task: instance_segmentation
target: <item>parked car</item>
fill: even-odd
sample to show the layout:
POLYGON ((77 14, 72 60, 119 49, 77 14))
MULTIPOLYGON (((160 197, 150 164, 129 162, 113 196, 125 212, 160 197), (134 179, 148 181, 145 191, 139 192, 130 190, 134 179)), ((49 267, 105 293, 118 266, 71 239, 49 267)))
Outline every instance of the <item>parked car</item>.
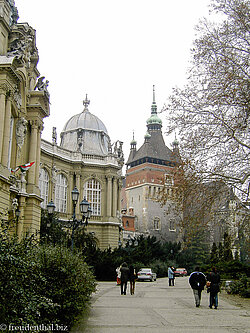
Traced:
POLYGON ((187 276, 187 270, 184 268, 176 268, 176 270, 174 272, 175 277, 180 276, 187 276))
POLYGON ((137 274, 138 280, 139 281, 150 280, 152 283, 152 281, 156 281, 156 273, 152 272, 152 269, 150 268, 142 268, 142 270, 141 268, 137 274))

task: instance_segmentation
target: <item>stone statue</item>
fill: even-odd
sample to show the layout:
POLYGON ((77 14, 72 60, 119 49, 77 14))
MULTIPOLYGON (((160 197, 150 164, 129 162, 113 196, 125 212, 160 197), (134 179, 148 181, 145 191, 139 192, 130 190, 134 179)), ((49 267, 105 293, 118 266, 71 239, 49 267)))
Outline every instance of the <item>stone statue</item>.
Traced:
POLYGON ((109 137, 108 144, 108 153, 111 154, 112 154, 112 147, 110 138, 109 137))
POLYGON ((15 24, 16 24, 19 17, 17 7, 16 9, 14 0, 7 0, 7 1, 9 4, 12 10, 12 13, 10 21, 10 25, 15 24))
POLYGON ((116 156, 117 153, 117 145, 118 141, 117 140, 114 144, 114 151, 113 151, 116 156))
POLYGON ((48 89, 49 82, 47 79, 44 83, 43 81, 45 77, 43 76, 38 78, 35 88, 34 89, 34 90, 38 89, 40 91, 44 91, 46 96, 47 96, 48 100, 50 97, 47 87, 48 89))
POLYGON ((58 170, 57 170, 55 165, 53 165, 52 170, 52 183, 55 184, 57 179, 57 174, 58 170))
POLYGON ((21 149, 22 145, 23 147, 25 136, 26 136, 27 128, 27 123, 28 123, 26 119, 22 117, 20 118, 19 118, 16 124, 16 140, 18 148, 21 149))
POLYGON ((47 91, 47 87, 48 87, 49 82, 47 79, 44 83, 43 81, 45 77, 43 76, 38 78, 35 88, 34 89, 34 90, 38 89, 40 91, 47 91))
POLYGON ((52 134, 52 142, 53 144, 57 144, 57 134, 56 127, 53 127, 52 134))
POLYGON ((15 87, 14 96, 14 100, 16 103, 18 109, 20 109, 20 108, 22 104, 22 98, 20 92, 18 90, 17 86, 15 87))
POLYGON ((23 56, 26 48, 26 44, 24 40, 16 39, 12 41, 10 45, 9 50, 7 54, 9 56, 15 56, 19 59, 22 59, 23 56))

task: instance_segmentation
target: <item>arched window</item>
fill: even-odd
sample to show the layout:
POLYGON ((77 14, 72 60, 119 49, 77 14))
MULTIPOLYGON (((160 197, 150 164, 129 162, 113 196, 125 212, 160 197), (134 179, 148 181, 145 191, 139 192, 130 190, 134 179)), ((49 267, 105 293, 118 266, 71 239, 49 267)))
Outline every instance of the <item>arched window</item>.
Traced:
POLYGON ((89 179, 84 185, 84 195, 86 199, 90 202, 90 207, 92 211, 92 215, 101 215, 101 186, 99 182, 97 180, 93 179, 89 179))
POLYGON ((40 170, 39 181, 39 186, 41 194, 41 196, 43 200, 42 204, 41 202, 41 207, 45 209, 47 208, 48 201, 48 197, 49 179, 49 174, 45 168, 41 168, 40 170))
POLYGON ((67 205, 67 180, 65 176, 63 174, 59 173, 60 174, 57 174, 55 190, 55 201, 56 211, 63 213, 66 213, 67 205))

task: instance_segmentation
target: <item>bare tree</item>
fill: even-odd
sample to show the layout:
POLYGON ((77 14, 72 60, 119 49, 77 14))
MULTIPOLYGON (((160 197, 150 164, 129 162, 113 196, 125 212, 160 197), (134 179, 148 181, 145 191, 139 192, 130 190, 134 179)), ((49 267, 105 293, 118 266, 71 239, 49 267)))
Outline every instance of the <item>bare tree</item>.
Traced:
POLYGON ((221 180, 232 185, 241 191, 243 200, 248 200, 250 183, 249 184, 250 166, 249 160, 250 150, 250 83, 249 79, 250 27, 249 13, 250 9, 249 0, 211 0, 211 13, 221 15, 219 23, 210 23, 204 18, 197 28, 198 37, 194 42, 192 52, 192 59, 186 86, 182 89, 176 87, 169 99, 169 105, 165 106, 163 111, 167 112, 169 125, 168 134, 176 130, 179 130, 181 155, 187 166, 192 166, 204 180, 221 180))

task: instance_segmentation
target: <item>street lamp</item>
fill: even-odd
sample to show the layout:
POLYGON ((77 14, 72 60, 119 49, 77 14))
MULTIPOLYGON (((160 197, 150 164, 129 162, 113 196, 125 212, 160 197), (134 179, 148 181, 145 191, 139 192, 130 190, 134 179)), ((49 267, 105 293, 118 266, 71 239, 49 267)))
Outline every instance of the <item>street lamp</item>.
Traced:
POLYGON ((54 213, 55 209, 55 205, 52 200, 47 204, 47 210, 49 215, 52 215, 54 213))
POLYGON ((79 196, 79 192, 76 186, 74 188, 71 193, 72 194, 73 210, 72 220, 71 224, 72 228, 71 247, 71 248, 73 252, 74 242, 74 235, 75 231, 79 226, 83 225, 87 226, 88 224, 88 218, 90 218, 92 212, 89 206, 89 202, 88 202, 85 197, 81 202, 80 205, 80 211, 82 215, 82 219, 81 220, 77 220, 75 212, 77 201, 78 203, 79 196))
POLYGON ((52 223, 52 220, 55 209, 55 205, 52 200, 47 204, 47 209, 49 217, 49 219, 50 223, 47 223, 47 227, 50 227, 52 223))
POLYGON ((21 212, 18 207, 15 211, 15 214, 17 222, 18 222, 21 212))

